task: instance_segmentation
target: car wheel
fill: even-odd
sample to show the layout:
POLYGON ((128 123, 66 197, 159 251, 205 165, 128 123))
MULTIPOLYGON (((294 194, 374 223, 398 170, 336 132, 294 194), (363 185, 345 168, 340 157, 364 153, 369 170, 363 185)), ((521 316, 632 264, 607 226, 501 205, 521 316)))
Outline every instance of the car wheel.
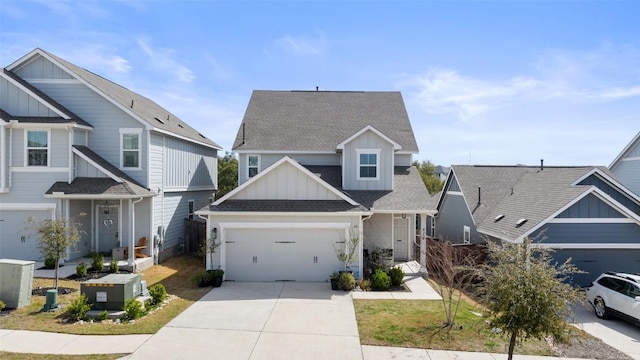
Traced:
POLYGON ((593 304, 596 316, 599 318, 603 319, 607 319, 609 318, 606 306, 604 300, 600 297, 596 297, 594 300, 594 304, 593 304))

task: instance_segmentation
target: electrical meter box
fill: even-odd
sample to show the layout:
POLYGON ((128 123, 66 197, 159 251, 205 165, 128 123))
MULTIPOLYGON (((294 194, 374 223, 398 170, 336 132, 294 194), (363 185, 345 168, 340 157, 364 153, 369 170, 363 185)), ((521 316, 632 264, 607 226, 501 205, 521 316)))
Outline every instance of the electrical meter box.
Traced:
POLYGON ((30 304, 35 263, 34 261, 28 261, 9 259, 0 259, 0 298, 5 304, 7 308, 17 309, 30 304))
POLYGON ((111 274, 101 278, 88 280, 81 283, 80 291, 87 296, 87 302, 92 305, 92 310, 123 310, 124 305, 127 300, 136 298, 140 295, 142 290, 140 274, 111 274))

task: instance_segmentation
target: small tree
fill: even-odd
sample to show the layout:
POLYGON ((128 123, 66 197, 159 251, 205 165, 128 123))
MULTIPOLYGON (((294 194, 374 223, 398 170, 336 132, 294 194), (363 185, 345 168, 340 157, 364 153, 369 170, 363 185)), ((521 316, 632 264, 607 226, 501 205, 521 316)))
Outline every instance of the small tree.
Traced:
MULTIPOLYGON (((213 264, 213 255, 215 252, 216 248, 220 246, 221 244, 222 243, 216 241, 216 239, 210 237, 201 242, 199 249, 199 254, 203 256, 208 256, 210 261, 210 264, 213 264)), ((205 264, 206 262, 206 257, 205 259, 205 264)))
POLYGON ((39 235, 38 244, 38 248, 45 259, 50 258, 55 260, 54 277, 54 282, 53 286, 57 291, 58 283, 59 261, 64 255, 68 248, 72 247, 80 240, 82 232, 80 229, 81 224, 77 223, 72 219, 63 219, 58 214, 54 220, 39 219, 34 217, 30 217, 27 222, 35 232, 39 235))
POLYGON ((549 334, 555 341, 562 342, 566 341, 566 321, 574 316, 570 306, 579 301, 584 301, 585 294, 578 288, 573 286, 568 282, 572 274, 581 273, 569 259, 560 265, 555 264, 550 254, 551 250, 532 245, 532 241, 528 237, 520 244, 507 243, 500 245, 489 242, 489 253, 491 265, 487 267, 484 290, 485 303, 491 313, 490 326, 500 328, 510 337, 508 353, 508 359, 511 360, 517 339, 536 338, 541 339, 549 334))
POLYGON ((335 248, 336 252, 337 259, 343 263, 344 263, 344 270, 348 272, 349 266, 352 262, 356 260, 357 255, 357 251, 359 247, 360 239, 359 235, 352 234, 350 230, 350 239, 347 239, 344 244, 344 247, 335 248))
POLYGON ((427 246, 427 258, 426 265, 429 275, 436 282, 436 289, 441 296, 442 303, 445 314, 445 321, 444 326, 449 334, 455 323, 462 296, 461 290, 468 286, 473 278, 479 276, 480 269, 475 266, 481 256, 480 252, 474 253, 455 248, 451 242, 437 241, 430 240, 427 246))

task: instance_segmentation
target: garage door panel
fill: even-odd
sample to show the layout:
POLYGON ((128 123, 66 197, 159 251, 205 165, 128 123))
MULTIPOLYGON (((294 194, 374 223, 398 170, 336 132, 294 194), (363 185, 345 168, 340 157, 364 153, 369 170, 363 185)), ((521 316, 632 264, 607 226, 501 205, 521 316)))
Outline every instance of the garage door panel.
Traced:
POLYGON ((332 272, 341 268, 341 264, 336 258, 334 244, 343 241, 344 230, 332 229, 233 229, 227 231, 226 242, 226 275, 227 280, 246 281, 325 281, 332 272))
POLYGON ((51 218, 51 213, 47 211, 0 210, 0 258, 7 258, 25 260, 41 260, 42 256, 38 248, 37 235, 33 234, 33 231, 26 222, 28 218, 32 216, 41 219, 46 219, 51 218))

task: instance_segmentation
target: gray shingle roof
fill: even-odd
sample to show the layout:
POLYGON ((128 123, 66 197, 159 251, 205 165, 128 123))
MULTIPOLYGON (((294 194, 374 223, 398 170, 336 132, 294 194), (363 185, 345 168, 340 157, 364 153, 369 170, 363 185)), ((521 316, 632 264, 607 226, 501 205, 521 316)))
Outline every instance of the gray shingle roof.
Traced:
POLYGON ((94 127, 68 109, 60 104, 38 89, 12 72, 3 68, 2 73, 19 83, 25 87, 62 113, 66 114, 71 119, 65 119, 61 117, 44 117, 22 116, 14 116, 0 109, 2 118, 6 120, 12 119, 19 122, 40 123, 77 123, 77 124, 89 127, 94 127))
POLYGON ((269 91, 255 90, 252 95, 243 119, 245 125, 243 142, 243 126, 240 127, 233 145, 233 150, 310 151, 336 151, 336 146, 368 125, 372 126, 403 147, 401 151, 417 153, 418 148, 402 97, 400 92, 349 92, 327 91, 269 91))
POLYGON ((356 205, 352 205, 345 201, 341 200, 228 200, 218 205, 211 205, 202 210, 217 211, 224 211, 263 212, 367 212, 366 208, 356 205))
POLYGON ((41 49, 40 50, 74 72, 75 74, 90 84, 121 105, 129 109, 152 126, 159 129, 220 149, 222 148, 217 144, 203 135, 173 114, 156 103, 152 100, 108 80, 92 72, 80 67, 41 49))
POLYGON ((317 176, 344 193, 360 204, 369 209, 373 208, 377 211, 412 211, 416 210, 435 211, 436 205, 434 198, 430 196, 416 168, 412 166, 410 167, 394 167, 394 191, 364 191, 342 190, 341 179, 341 168, 338 166, 304 166, 317 176))
MULTIPOLYGON (((526 233, 585 192, 591 186, 571 186, 571 184, 595 168, 591 166, 579 167, 545 167, 541 171, 540 167, 518 166, 477 166, 453 165, 452 169, 464 195, 477 227, 479 231, 486 232, 510 239, 514 239, 526 233), (528 219, 522 226, 515 226, 518 219, 528 219), (494 219, 499 215, 505 215, 498 222, 494 219), (478 187, 480 187, 480 204, 478 204, 478 187)), ((603 167, 596 168, 613 177, 609 171, 603 167)))

